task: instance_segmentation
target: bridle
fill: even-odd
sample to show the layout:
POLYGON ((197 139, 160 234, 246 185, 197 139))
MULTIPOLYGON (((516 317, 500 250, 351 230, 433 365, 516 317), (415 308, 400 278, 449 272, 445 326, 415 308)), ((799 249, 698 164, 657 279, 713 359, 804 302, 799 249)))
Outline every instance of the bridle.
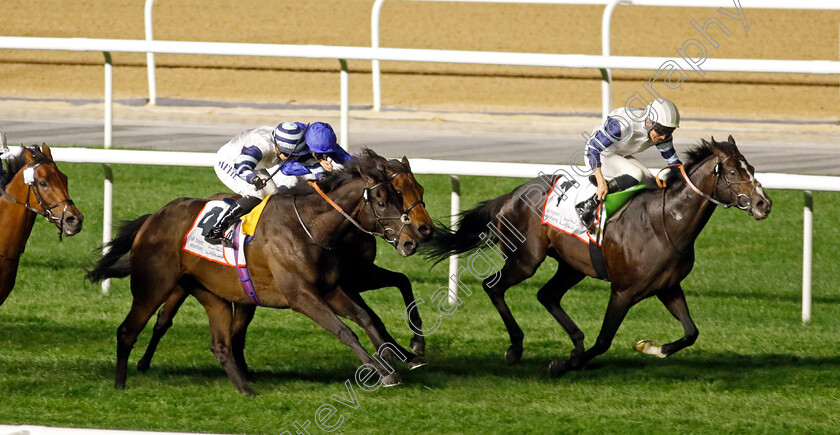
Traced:
MULTIPOLYGON (((426 203, 421 199, 419 199, 413 203, 406 209, 405 208, 404 214, 407 215, 411 212, 412 209, 421 204, 425 209, 426 203)), ((403 175, 409 175, 411 172, 398 172, 391 175, 389 179, 393 185, 393 182, 398 176, 403 175)))
MULTIPOLYGON (((315 189, 318 194, 347 220, 363 232, 370 235, 381 237, 389 243, 394 245, 398 240, 398 235, 402 232, 406 225, 412 223, 405 210, 400 216, 381 216, 376 209, 370 204, 372 191, 377 188, 383 185, 390 184, 389 182, 381 182, 365 188, 362 195, 364 201, 363 208, 369 206, 373 215, 377 222, 377 226, 383 231, 370 231, 366 229, 355 219, 346 212, 325 193, 320 188, 316 182, 312 181, 307 183, 315 189), (396 231, 385 226, 382 221, 400 219, 401 223, 400 229, 396 231), (387 237, 389 233, 395 233, 392 238, 387 237)), ((306 226, 297 210, 295 203, 293 202, 294 207, 299 221, 307 234, 314 241, 320 246, 326 249, 331 249, 328 247, 324 247, 315 239, 306 226)))
MULTIPOLYGON (((703 192, 697 187, 693 183, 690 178, 691 174, 687 174, 683 164, 670 165, 660 170, 660 174, 665 169, 678 166, 683 177, 689 187, 696 193, 711 202, 719 206, 726 208, 737 206, 739 209, 746 210, 751 206, 751 196, 742 193, 738 193, 733 189, 732 185, 752 183, 753 187, 749 194, 755 193, 756 189, 761 187, 761 183, 756 180, 753 174, 748 173, 751 179, 742 181, 732 181, 723 173, 723 166, 729 158, 738 157, 744 158, 741 154, 727 156, 722 160, 716 157, 718 161, 713 170, 713 174, 716 178, 715 183, 715 189, 712 193, 713 196, 717 190, 717 183, 722 179, 732 195, 736 198, 734 203, 725 203, 703 192), (740 201, 743 197, 744 201, 740 201)), ((656 176, 656 183, 663 189, 667 186, 656 176)))
MULTIPOLYGON (((64 219, 68 207, 74 205, 74 201, 69 197, 52 205, 48 205, 44 199, 36 182, 34 180, 26 183, 28 187, 27 192, 26 201, 21 201, 10 194, 4 189, 0 187, 0 194, 14 202, 37 214, 42 216, 59 227, 59 239, 62 240, 64 229, 64 219), (37 203, 41 209, 41 211, 29 205, 30 198, 33 194, 37 203), (60 216, 56 216, 52 211, 64 203, 60 216)), ((34 177, 34 170, 43 165, 55 165, 55 161, 45 161, 30 165, 25 166, 21 171, 32 171, 34 177)))
POLYGON ((716 205, 725 208, 729 208, 735 206, 743 210, 747 210, 751 205, 751 197, 742 193, 738 193, 733 189, 732 185, 738 184, 753 183, 753 188, 750 193, 751 194, 755 192, 757 188, 761 187, 761 183, 756 180, 753 174, 748 173, 751 179, 744 181, 732 181, 723 173, 723 166, 727 160, 733 157, 739 157, 744 158, 742 154, 728 156, 722 160, 716 156, 717 162, 713 170, 713 174, 715 177, 714 189, 711 195, 705 193, 701 190, 691 181, 690 177, 700 165, 694 167, 691 174, 687 174, 683 164, 669 165, 659 171, 655 178, 657 183, 662 190, 662 214, 663 230, 668 241, 672 249, 681 254, 685 255, 686 253, 679 250, 670 238, 665 221, 665 202, 666 183, 660 180, 658 175, 664 170, 669 168, 678 166, 683 177, 688 186, 697 194, 716 205), (721 178, 729 190, 735 197, 735 202, 730 204, 722 202, 712 196, 717 190, 717 186, 721 178), (741 198, 743 198, 747 201, 742 205, 741 198))

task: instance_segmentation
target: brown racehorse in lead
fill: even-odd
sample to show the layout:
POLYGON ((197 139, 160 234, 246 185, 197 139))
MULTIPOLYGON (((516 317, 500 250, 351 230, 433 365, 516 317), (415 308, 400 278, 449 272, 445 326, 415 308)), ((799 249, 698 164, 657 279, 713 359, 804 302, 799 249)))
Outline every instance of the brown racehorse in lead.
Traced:
POLYGON ((504 300, 505 292, 511 287, 532 276, 548 255, 557 260, 558 266, 554 276, 537 292, 537 298, 567 332, 574 346, 568 359, 552 361, 548 372, 553 376, 560 376, 570 370, 580 370, 591 359, 607 351, 628 310, 641 300, 655 295, 684 327, 684 336, 673 342, 660 346, 648 341, 637 342, 636 349, 644 353, 665 357, 693 344, 698 336, 698 330, 690 315, 680 282, 689 274, 695 261, 694 242, 718 206, 736 206, 758 220, 766 218, 770 212, 772 202, 754 176, 754 169, 739 151, 730 135, 727 142, 705 141, 689 151, 685 166, 677 171, 672 170, 666 188, 651 188, 642 191, 629 201, 614 221, 608 223, 602 244, 603 254, 611 286, 611 294, 600 332, 593 346, 585 350, 583 333, 561 306, 561 300, 568 290, 587 276, 597 277, 587 243, 541 223, 541 216, 535 212, 534 204, 542 205, 555 180, 538 178, 527 182, 510 192, 462 213, 457 231, 441 228, 436 231, 433 240, 425 244, 429 257, 440 260, 450 255, 474 251, 486 242, 488 225, 495 228, 490 237, 506 239, 498 245, 505 259, 500 271, 484 280, 483 287, 501 316, 509 333, 511 344, 505 355, 508 365, 520 361, 524 335, 504 300))

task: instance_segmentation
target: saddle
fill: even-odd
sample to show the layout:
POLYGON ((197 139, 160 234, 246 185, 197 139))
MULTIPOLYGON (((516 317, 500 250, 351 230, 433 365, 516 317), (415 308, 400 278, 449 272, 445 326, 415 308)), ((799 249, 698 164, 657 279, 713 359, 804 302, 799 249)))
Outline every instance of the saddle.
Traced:
POLYGON ((625 190, 608 194, 603 203, 599 208, 595 223, 593 225, 594 229, 589 232, 590 241, 589 248, 591 261, 600 279, 609 280, 609 275, 606 266, 601 245, 606 224, 611 218, 620 215, 620 211, 625 204, 631 199, 641 190, 646 187, 642 183, 625 190))

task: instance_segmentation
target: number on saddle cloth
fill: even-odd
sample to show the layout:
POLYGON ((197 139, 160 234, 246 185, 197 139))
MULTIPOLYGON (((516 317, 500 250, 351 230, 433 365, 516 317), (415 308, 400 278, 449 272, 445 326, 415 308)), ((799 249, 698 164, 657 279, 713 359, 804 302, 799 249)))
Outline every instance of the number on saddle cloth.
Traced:
MULTIPOLYGON (((214 207, 207 212, 196 226, 202 230, 201 236, 205 237, 218 221, 226 215, 228 210, 235 204, 235 200, 228 198, 221 199, 223 200, 227 207, 214 207)), ((225 228, 225 234, 229 228, 225 228)), ((231 223, 236 223, 235 221, 231 223)))

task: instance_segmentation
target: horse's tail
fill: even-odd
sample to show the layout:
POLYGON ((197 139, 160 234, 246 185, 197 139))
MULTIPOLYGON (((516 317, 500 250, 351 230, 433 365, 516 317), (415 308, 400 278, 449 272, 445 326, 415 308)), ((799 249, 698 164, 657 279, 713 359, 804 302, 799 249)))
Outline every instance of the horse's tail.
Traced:
POLYGON ((132 221, 124 221, 119 228, 117 237, 112 240, 101 247, 103 251, 106 247, 108 250, 97 262, 95 268, 87 272, 85 276, 90 282, 97 283, 109 278, 122 278, 128 276, 131 271, 127 255, 130 251, 136 236, 140 229, 152 214, 146 214, 132 221))
POLYGON ((435 264, 452 255, 456 255, 468 252, 478 248, 481 242, 494 237, 493 233, 488 231, 488 224, 495 222, 502 208, 510 199, 514 192, 510 192, 491 200, 485 201, 474 208, 461 213, 457 230, 454 230, 439 222, 436 226, 432 240, 421 244, 420 249, 425 258, 433 260, 435 264))

